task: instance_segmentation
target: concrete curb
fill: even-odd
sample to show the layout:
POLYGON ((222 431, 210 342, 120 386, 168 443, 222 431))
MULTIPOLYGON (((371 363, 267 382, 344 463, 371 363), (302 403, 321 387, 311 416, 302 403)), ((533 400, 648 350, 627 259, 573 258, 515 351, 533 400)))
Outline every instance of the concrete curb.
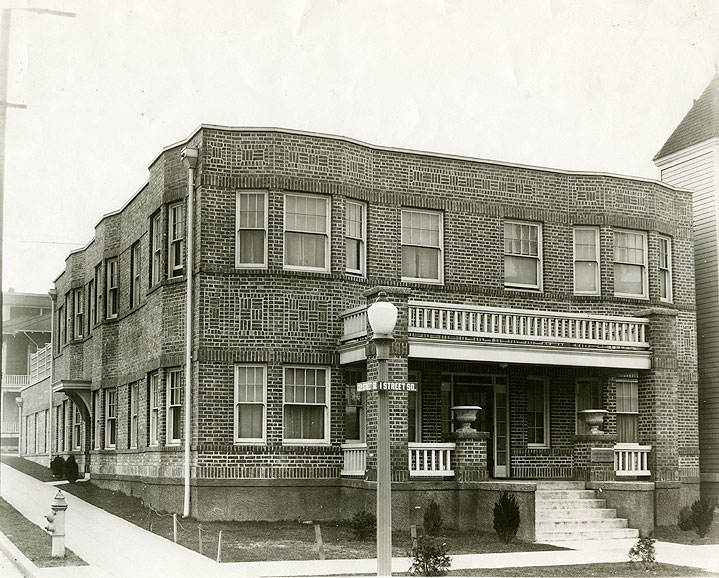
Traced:
POLYGON ((38 574, 39 568, 16 547, 5 534, 0 531, 0 550, 2 550, 17 569, 27 578, 37 578, 38 574))

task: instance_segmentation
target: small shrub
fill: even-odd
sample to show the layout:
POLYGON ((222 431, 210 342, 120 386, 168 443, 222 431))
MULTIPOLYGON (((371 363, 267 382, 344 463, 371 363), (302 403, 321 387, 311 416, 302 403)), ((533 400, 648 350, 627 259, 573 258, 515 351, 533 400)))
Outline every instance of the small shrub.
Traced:
POLYGON ((357 511, 350 520, 350 526, 357 540, 365 540, 370 538, 376 534, 376 516, 373 514, 365 510, 357 511))
POLYGON ((692 525, 696 532, 700 537, 704 537, 709 531, 713 522, 714 508, 713 504, 705 498, 701 498, 693 503, 691 507, 691 515, 692 525))
POLYGON ((50 467, 53 477, 58 478, 63 478, 65 473, 65 461, 63 457, 58 455, 50 461, 50 467))
POLYGON ((410 574, 416 576, 443 576, 447 574, 451 564, 451 559, 447 554, 448 549, 447 544, 431 536, 420 536, 417 541, 417 545, 408 552, 408 555, 411 559, 411 565, 409 569, 410 574))
POLYGON ((692 530, 694 526, 692 516, 692 512, 689 507, 685 507, 680 511, 678 523, 678 527, 683 531, 687 531, 692 530))
POLYGON ((78 476, 79 468, 74 456, 70 455, 65 463, 65 476, 68 481, 72 484, 77 480, 78 476))
POLYGON ((519 508, 515 497, 507 492, 502 491, 497 502, 494 504, 494 516, 493 527, 502 541, 509 543, 517 533, 519 527, 520 519, 519 508))
POLYGON ((655 549, 654 544, 656 540, 650 536, 648 536, 639 538, 635 545, 629 550, 629 558, 631 562, 640 562, 645 568, 652 565, 656 562, 655 555, 655 549))
POLYGON ((442 526, 442 515, 438 504, 433 499, 425 510, 423 517, 423 525, 425 532, 429 535, 435 536, 439 534, 442 526))

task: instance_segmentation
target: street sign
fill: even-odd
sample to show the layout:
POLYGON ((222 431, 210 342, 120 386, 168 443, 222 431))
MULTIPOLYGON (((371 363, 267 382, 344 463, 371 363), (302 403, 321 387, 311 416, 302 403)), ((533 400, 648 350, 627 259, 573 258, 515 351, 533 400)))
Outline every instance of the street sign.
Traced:
POLYGON ((381 391, 399 391, 416 392, 417 390, 415 382, 405 382, 383 381, 368 381, 357 383, 357 393, 364 392, 381 391))

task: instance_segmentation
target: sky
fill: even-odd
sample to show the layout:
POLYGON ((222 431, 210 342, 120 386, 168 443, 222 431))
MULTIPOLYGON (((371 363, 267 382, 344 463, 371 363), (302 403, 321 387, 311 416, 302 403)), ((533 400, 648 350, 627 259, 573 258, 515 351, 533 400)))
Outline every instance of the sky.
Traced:
POLYGON ((2 288, 45 294, 62 271, 67 254, 89 242, 102 215, 119 209, 148 179, 148 166, 163 148, 186 138, 201 124, 278 127, 340 135, 377 145, 580 171, 593 171, 656 178, 658 173, 651 160, 710 81, 719 58, 719 1, 709 0, 0 0, 0 6, 12 8, 7 101, 27 105, 26 109, 10 108, 7 120, 2 288), (74 18, 28 12, 21 8, 47 8, 75 13, 74 18))

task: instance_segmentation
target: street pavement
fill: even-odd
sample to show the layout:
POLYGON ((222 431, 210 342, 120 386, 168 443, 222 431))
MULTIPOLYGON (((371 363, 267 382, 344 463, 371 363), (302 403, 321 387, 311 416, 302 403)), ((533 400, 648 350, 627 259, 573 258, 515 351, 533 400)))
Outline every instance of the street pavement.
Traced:
MULTIPOLYGON (((165 576, 196 578, 233 578, 271 576, 314 576, 348 574, 376 575, 376 560, 320 560, 232 563, 219 563, 156 535, 81 500, 70 494, 64 493, 68 504, 66 545, 88 563, 88 567, 76 567, 33 569, 31 562, 25 565, 33 576, 40 578, 83 578, 108 577, 158 578, 165 576)), ((452 556, 452 569, 523 567, 628 561, 627 553, 635 540, 611 540, 556 543, 572 550, 458 555, 452 556)), ((39 481, 1 463, 1 495, 31 521, 43 527, 44 517, 58 488, 39 481)), ((719 575, 719 545, 691 546, 657 542, 657 561, 705 569, 719 575)), ((393 572, 406 572, 409 567, 409 559, 393 558, 393 572)), ((12 568, 6 573, 0 564, 0 576, 13 577, 12 568)), ((0 534, 0 551, 7 551, 0 534)))

